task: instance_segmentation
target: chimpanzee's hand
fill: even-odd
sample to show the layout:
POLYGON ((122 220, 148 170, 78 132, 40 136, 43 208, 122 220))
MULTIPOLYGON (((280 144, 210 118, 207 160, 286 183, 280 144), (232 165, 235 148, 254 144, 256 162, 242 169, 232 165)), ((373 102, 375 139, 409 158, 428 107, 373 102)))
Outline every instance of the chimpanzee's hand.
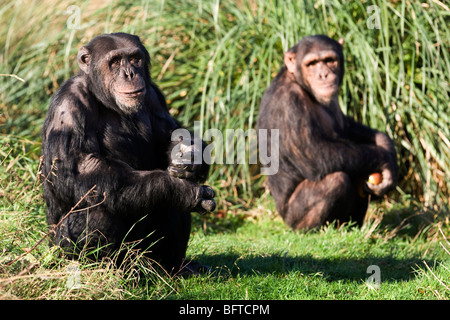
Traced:
POLYGON ((171 152, 171 156, 170 163, 167 169, 170 175, 182 179, 186 179, 191 181, 196 182, 204 181, 208 172, 209 167, 202 162, 202 152, 201 148, 202 144, 200 142, 200 147, 195 143, 188 146, 181 138, 173 147, 171 152))
POLYGON ((398 172, 397 157, 393 141, 384 133, 378 132, 375 137, 375 142, 376 146, 383 150, 383 154, 384 162, 380 168, 381 178, 382 178, 380 183, 372 183, 368 182, 363 186, 367 193, 376 195, 377 196, 381 196, 385 194, 396 187, 398 176, 398 172))
POLYGON ((214 211, 216 204, 214 200, 215 193, 213 189, 210 187, 206 185, 202 185, 198 187, 197 198, 197 205, 195 206, 193 211, 197 212, 201 214, 214 211))
POLYGON ((376 184, 373 184, 367 181, 364 187, 367 193, 373 194, 377 196, 382 196, 395 187, 396 183, 396 179, 392 169, 387 163, 386 165, 384 165, 381 171, 381 175, 382 179, 380 183, 376 184))

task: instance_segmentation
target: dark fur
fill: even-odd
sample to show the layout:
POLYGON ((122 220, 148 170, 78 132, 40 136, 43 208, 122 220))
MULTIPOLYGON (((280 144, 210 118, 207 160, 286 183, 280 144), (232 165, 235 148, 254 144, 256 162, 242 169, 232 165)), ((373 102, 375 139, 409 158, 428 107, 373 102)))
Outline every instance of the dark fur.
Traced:
MULTIPOLYGON (((151 250, 151 257, 160 261, 166 269, 178 269, 184 258, 190 232, 191 217, 189 212, 214 210, 213 198, 214 192, 209 187, 172 177, 167 172, 170 160, 167 156, 171 143, 171 132, 180 125, 169 115, 163 95, 151 80, 148 68, 150 63, 149 56, 138 37, 121 33, 95 37, 86 47, 92 53, 90 74, 81 71, 63 84, 53 97, 42 131, 42 152, 43 156, 44 196, 48 208, 47 219, 51 227, 60 223, 51 242, 65 248, 68 253, 78 253, 81 249, 107 245, 100 253, 100 257, 110 254, 118 249, 127 234, 125 241, 144 240, 136 247, 151 250), (147 90, 144 100, 144 107, 133 113, 123 114, 102 84, 102 77, 109 76, 108 70, 96 69, 95 63, 111 50, 122 48, 139 48, 146 57, 145 66, 141 71, 136 69, 145 80, 147 90), (95 206, 87 210, 74 211, 65 220, 60 221, 71 209, 95 184, 95 194, 90 194, 76 209, 95 206)), ((202 175, 209 167, 204 165, 202 175)))
MULTIPOLYGON (((351 219, 360 225, 363 221, 368 205, 367 195, 363 197, 359 196, 357 190, 369 175, 381 170, 383 166, 389 166, 396 177, 397 167, 395 150, 391 140, 381 133, 361 124, 346 116, 343 119, 343 126, 339 125, 333 110, 320 105, 310 91, 301 84, 284 66, 263 95, 259 114, 258 125, 260 129, 280 129, 279 160, 279 170, 277 174, 268 176, 268 183, 278 211, 287 224, 297 229, 318 227, 328 221, 338 220, 342 223, 351 219), (384 143, 376 145, 376 135, 384 143)), ((339 78, 343 77, 343 54, 339 43, 324 36, 311 36, 304 39, 289 51, 299 54, 298 60, 312 50, 332 48, 339 55, 341 63, 339 78)), ((395 185, 394 180, 389 188, 395 185)))

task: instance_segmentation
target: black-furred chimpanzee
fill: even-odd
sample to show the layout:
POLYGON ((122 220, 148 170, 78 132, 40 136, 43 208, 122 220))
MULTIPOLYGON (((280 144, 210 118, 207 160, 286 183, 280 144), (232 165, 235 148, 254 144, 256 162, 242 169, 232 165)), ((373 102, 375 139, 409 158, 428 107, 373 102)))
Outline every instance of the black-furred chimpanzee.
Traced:
POLYGON ((276 174, 268 176, 268 183, 278 211, 286 223, 295 229, 313 228, 335 220, 341 223, 352 220, 361 226, 368 206, 368 194, 380 196, 396 186, 398 168, 395 149, 392 141, 387 135, 356 122, 343 114, 338 103, 338 92, 344 73, 344 59, 341 41, 337 42, 321 34, 304 38, 284 55, 284 65, 263 96, 259 113, 258 124, 259 129, 279 129, 279 146, 269 146, 269 148, 279 147, 279 169, 276 174), (367 182, 368 176, 378 173, 382 180, 379 184, 367 182))
POLYGON ((44 197, 48 208, 47 221, 51 228, 55 228, 51 243, 62 246, 68 254, 76 257, 85 248, 101 248, 99 257, 112 254, 118 250, 123 242, 138 243, 136 248, 149 251, 149 255, 160 262, 167 269, 176 273, 183 262, 190 233, 191 221, 190 211, 209 212, 215 209, 214 192, 209 186, 199 185, 205 178, 209 169, 208 165, 188 166, 181 168, 169 160, 170 149, 178 144, 172 141, 171 133, 180 126, 170 115, 163 95, 151 79, 149 70, 150 62, 149 54, 137 36, 123 33, 116 33, 97 36, 79 50, 77 58, 80 69, 77 75, 65 82, 53 96, 42 132, 42 153, 43 157, 44 197), (95 185, 94 192, 88 193, 95 185), (174 176, 189 178, 180 179, 174 176), (78 206, 71 210, 81 200, 78 206))

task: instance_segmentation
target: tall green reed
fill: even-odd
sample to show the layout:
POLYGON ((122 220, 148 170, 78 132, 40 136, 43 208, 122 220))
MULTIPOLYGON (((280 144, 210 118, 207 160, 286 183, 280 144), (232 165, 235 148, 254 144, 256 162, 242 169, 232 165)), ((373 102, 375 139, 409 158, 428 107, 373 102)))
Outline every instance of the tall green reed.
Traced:
MULTIPOLYGON (((47 1, 43 4, 35 3, 23 10, 24 4, 18 1, 0 9, 0 19, 5 22, 0 29, 0 73, 16 74, 26 80, 24 84, 11 77, 0 77, 0 132, 36 137, 51 95, 68 75, 76 72, 76 50, 96 34, 120 31, 138 34, 147 46, 152 57, 152 75, 167 97, 171 113, 188 127, 198 120, 202 131, 215 127, 220 130, 255 128, 261 96, 281 66, 282 53, 306 35, 320 33, 345 40, 346 72, 339 100, 344 112, 369 125, 387 132, 396 142, 402 177, 398 191, 421 198, 427 205, 448 204, 450 153, 449 110, 450 34, 448 23, 449 8, 441 1, 369 1, 365 2, 317 1, 222 1, 212 0, 164 1, 144 0, 138 3, 114 1, 104 5, 88 1, 82 5, 80 30, 72 31, 67 26, 69 1, 47 1)), ((259 194, 264 178, 258 175, 258 168, 247 164, 233 165, 214 165, 210 180, 226 194, 234 194, 247 202, 259 194)))

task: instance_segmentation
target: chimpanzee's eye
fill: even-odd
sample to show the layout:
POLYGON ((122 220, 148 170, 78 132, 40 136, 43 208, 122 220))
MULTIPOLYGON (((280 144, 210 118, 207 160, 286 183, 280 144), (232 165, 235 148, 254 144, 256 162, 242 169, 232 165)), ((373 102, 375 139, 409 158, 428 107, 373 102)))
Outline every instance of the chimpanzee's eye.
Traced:
POLYGON ((131 63, 138 66, 140 65, 142 61, 140 57, 132 57, 130 60, 131 63))
POLYGON ((120 58, 113 58, 110 62, 110 67, 112 68, 116 68, 120 66, 120 58))

